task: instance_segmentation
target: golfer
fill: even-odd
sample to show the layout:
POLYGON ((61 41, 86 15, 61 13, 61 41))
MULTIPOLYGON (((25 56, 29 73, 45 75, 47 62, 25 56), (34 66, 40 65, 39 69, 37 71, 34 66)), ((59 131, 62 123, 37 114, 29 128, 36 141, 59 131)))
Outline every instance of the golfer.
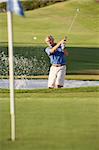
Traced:
POLYGON ((45 43, 46 42, 48 46, 45 50, 45 51, 48 55, 49 56, 51 65, 49 74, 48 83, 48 87, 51 88, 59 88, 63 87, 64 83, 64 81, 66 73, 66 65, 67 59, 66 59, 68 55, 68 52, 65 46, 66 42, 66 39, 65 38, 60 41, 57 43, 54 42, 54 37, 50 35, 51 36, 49 36, 45 39, 45 43))

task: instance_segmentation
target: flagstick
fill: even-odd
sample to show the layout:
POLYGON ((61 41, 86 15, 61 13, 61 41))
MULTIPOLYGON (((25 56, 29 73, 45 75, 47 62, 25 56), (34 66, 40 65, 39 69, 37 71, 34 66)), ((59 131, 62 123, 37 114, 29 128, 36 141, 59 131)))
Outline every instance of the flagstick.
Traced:
POLYGON ((15 111, 14 96, 14 78, 13 63, 13 36, 12 21, 12 17, 13 17, 11 12, 9 11, 7 12, 8 24, 8 42, 9 56, 9 74, 10 78, 9 76, 10 80, 10 107, 11 121, 11 140, 14 141, 15 139, 15 111))

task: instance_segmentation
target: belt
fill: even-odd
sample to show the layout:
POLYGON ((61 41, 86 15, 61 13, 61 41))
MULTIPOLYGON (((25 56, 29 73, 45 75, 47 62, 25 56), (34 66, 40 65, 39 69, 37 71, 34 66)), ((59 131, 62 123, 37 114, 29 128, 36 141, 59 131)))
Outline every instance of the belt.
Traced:
POLYGON ((52 66, 59 67, 66 65, 64 64, 52 64, 52 66))

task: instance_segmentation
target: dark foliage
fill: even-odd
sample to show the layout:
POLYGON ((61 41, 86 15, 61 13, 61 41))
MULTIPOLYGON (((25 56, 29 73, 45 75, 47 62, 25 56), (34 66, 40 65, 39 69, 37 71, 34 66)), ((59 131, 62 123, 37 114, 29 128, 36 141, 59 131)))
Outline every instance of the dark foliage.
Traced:
MULTIPOLYGON (((28 0, 30 1, 27 0, 25 1, 23 1, 21 2, 24 9, 24 11, 26 11, 36 9, 38 8, 47 6, 58 2, 68 1, 66 0, 28 0)), ((0 3, 0 12, 6 12, 6 7, 7 9, 6 4, 5 2, 4 2, 2 3, 0 3)))

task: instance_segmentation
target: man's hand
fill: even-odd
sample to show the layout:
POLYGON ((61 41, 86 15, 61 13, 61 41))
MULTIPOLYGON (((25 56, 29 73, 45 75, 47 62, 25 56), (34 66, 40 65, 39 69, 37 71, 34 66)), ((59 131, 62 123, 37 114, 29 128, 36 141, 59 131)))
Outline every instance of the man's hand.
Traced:
POLYGON ((67 36, 65 36, 64 41, 67 41, 67 36))
POLYGON ((60 41, 51 49, 51 53, 55 53, 53 52, 57 51, 57 49, 60 45, 65 44, 66 44, 66 37, 60 41))
POLYGON ((66 37, 59 42, 61 46, 61 44, 66 44, 67 37, 65 36, 66 37))

